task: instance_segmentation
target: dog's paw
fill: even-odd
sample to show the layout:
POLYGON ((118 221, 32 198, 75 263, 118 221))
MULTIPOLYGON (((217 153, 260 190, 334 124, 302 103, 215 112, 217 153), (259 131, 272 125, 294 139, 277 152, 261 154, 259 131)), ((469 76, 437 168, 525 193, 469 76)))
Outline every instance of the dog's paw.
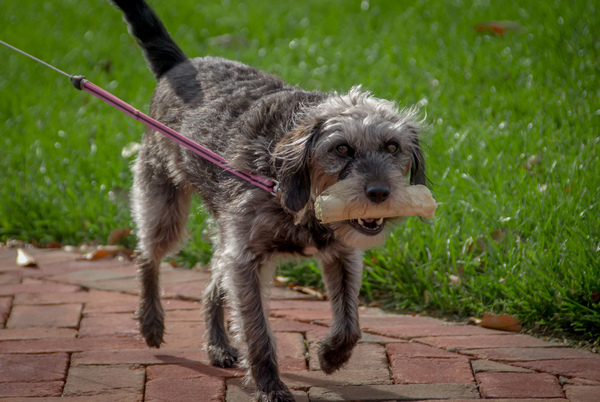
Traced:
POLYGON ((239 353, 236 348, 230 347, 224 347, 209 345, 207 349, 208 354, 211 364, 215 366, 226 368, 234 367, 237 363, 239 358, 239 353))
POLYGON ((163 342, 164 330, 164 326, 160 323, 156 323, 146 324, 142 323, 140 326, 140 330, 148 346, 156 348, 159 348, 163 342))
POLYGON ((354 345, 349 346, 345 345, 333 345, 325 340, 319 347, 318 354, 320 365, 323 372, 327 374, 331 374, 338 370, 350 359, 354 345))
POLYGON ((258 391, 255 397, 256 402, 294 402, 295 399, 291 392, 283 385, 284 388, 282 389, 265 392, 258 391))
POLYGON ((148 314, 147 310, 138 309, 137 315, 140 327, 140 331, 148 346, 158 348, 163 343, 164 331, 164 315, 161 309, 153 314, 148 314), (146 312, 145 315, 141 312, 146 312))

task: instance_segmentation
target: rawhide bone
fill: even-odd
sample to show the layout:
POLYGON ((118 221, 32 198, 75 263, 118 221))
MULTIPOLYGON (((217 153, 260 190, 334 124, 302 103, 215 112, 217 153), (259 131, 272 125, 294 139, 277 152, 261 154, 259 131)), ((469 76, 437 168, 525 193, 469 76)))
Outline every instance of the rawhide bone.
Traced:
POLYGON ((401 199, 391 200, 382 203, 365 205, 364 203, 357 205, 351 201, 345 193, 343 186, 335 187, 342 183, 338 183, 330 187, 318 197, 315 202, 315 212, 316 216, 321 222, 325 223, 356 219, 383 218, 406 216, 410 216, 433 217, 436 209, 437 205, 429 189, 422 185, 411 185, 406 187, 403 191, 403 195, 401 199))

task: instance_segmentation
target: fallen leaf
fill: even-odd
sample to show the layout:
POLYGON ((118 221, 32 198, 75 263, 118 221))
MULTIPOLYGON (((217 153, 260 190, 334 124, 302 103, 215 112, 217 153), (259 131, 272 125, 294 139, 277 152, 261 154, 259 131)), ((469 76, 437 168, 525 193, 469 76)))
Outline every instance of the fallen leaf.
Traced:
POLYGON ((48 242, 44 243, 41 243, 34 239, 31 243, 35 248, 61 248, 61 244, 59 242, 53 241, 48 242))
POLYGON ((484 313, 483 319, 471 317, 470 321, 479 326, 486 328, 514 332, 521 332, 522 326, 518 319, 506 314, 497 315, 489 313, 484 313))
POLYGON ((489 21, 484 23, 478 24, 474 26, 474 29, 479 32, 490 32, 497 35, 502 36, 509 30, 521 31, 524 28, 516 22, 512 21, 489 21))
POLYGON ((477 25, 474 27, 476 31, 482 32, 486 32, 488 31, 502 36, 505 32, 505 30, 503 26, 499 24, 493 23, 484 23, 486 24, 481 24, 477 25))
POLYGON ((25 267, 37 267, 38 263, 36 259, 31 255, 25 252, 22 248, 18 248, 17 250, 17 254, 16 263, 18 266, 25 267))
POLYGON ((126 251, 125 247, 118 245, 110 245, 104 246, 100 245, 94 250, 84 255, 82 258, 86 260, 96 260, 104 258, 110 256, 114 256, 121 252, 126 251))
POLYGON ((115 245, 119 243, 119 242, 131 234, 131 229, 129 228, 119 228, 111 231, 107 239, 108 245, 115 245))
POLYGON ((298 292, 314 296, 320 300, 326 300, 327 298, 326 294, 323 293, 315 289, 309 287, 303 286, 295 286, 291 288, 291 289, 298 292))
MULTIPOLYGON (((464 252, 471 254, 475 252, 475 251, 484 252, 486 248, 486 244, 487 236, 482 236, 474 240, 471 238, 468 240, 466 249, 464 252)), ((510 232, 509 229, 500 229, 490 233, 489 236, 495 244, 499 244, 503 242, 503 241, 510 232)))
POLYGON ((461 285, 461 278, 459 276, 453 275, 449 275, 450 282, 453 284, 458 286, 461 285))
POLYGON ((277 286, 286 286, 286 285, 290 280, 290 278, 288 277, 280 276, 276 276, 274 279, 274 285, 277 286))

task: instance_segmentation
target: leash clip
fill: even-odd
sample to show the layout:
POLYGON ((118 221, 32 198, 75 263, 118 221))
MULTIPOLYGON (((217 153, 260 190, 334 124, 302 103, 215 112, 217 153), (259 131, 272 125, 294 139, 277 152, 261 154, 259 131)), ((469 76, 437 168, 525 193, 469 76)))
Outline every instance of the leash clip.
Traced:
POLYGON ((74 87, 79 90, 83 90, 83 83, 86 79, 84 76, 80 75, 72 75, 74 76, 70 76, 71 81, 74 87))
POLYGON ((280 183, 276 180, 270 180, 273 182, 272 191, 270 191, 271 194, 276 197, 279 197, 280 193, 280 183))

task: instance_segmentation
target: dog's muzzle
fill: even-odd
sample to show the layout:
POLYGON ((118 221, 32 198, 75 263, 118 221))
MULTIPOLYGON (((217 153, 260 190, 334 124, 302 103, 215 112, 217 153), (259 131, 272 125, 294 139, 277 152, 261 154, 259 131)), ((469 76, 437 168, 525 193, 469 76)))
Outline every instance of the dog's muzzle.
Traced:
POLYGON ((385 226, 386 220, 383 218, 365 218, 367 219, 358 218, 358 219, 349 220, 349 224, 356 230, 362 234, 369 236, 373 236, 377 235, 382 232, 385 226))

